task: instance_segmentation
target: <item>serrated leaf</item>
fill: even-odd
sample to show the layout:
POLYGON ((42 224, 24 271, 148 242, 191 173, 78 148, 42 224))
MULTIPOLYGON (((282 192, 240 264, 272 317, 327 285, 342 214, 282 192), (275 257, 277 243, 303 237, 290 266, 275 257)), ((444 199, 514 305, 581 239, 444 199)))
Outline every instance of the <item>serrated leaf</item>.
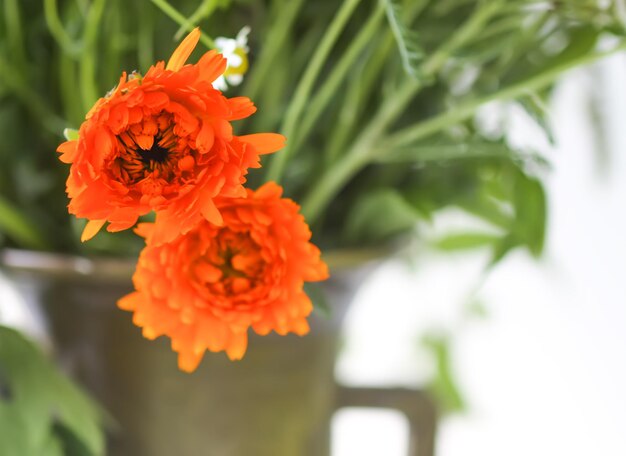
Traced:
POLYGON ((420 78, 420 65, 424 57, 424 53, 419 42, 419 38, 417 32, 411 30, 404 24, 403 20, 406 16, 403 10, 403 6, 399 0, 381 0, 385 8, 387 18, 401 56, 403 66, 407 74, 416 80, 420 78))
POLYGON ((344 234, 350 239, 361 239, 371 241, 383 240, 392 236, 409 230, 415 226, 420 217, 418 211, 404 199, 400 193, 390 188, 384 188, 363 195, 354 206, 348 215, 344 234))
POLYGON ((55 367, 34 345, 15 330, 0 326, 0 361, 6 392, 0 399, 0 455, 60 455, 59 449, 63 447, 63 440, 59 434, 57 426, 61 426, 77 440, 86 451, 80 456, 98 456, 104 453, 104 437, 100 426, 104 416, 95 403, 58 371, 55 367))

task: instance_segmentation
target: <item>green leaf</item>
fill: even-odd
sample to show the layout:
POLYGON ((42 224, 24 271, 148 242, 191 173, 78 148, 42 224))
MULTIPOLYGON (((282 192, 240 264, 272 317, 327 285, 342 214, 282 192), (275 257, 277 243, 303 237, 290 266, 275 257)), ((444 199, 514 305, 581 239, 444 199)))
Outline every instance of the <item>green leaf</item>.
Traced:
POLYGON ((508 253, 520 245, 519 241, 514 235, 509 235, 502 238, 500 242, 495 246, 493 251, 491 260, 489 264, 490 267, 496 264, 502 260, 508 253))
POLYGON ((79 132, 78 130, 69 128, 65 128, 63 131, 63 135, 68 141, 73 140, 77 140, 79 136, 79 132))
POLYGON ((404 24, 403 19, 407 17, 400 0, 382 0, 385 7, 387 18, 399 50, 404 68, 407 74, 415 79, 420 79, 420 65, 424 57, 424 53, 419 42, 418 34, 415 31, 411 30, 404 24))
POLYGON ((523 244, 527 246, 530 252, 536 257, 540 255, 543 250, 545 237, 547 205, 545 192, 542 184, 538 179, 525 175, 522 171, 518 172, 514 190, 514 202, 516 210, 516 219, 514 229, 514 233, 523 244))
POLYGON ((304 290, 307 295, 311 300, 314 306, 314 310, 324 317, 329 319, 332 314, 332 309, 329 303, 325 292, 322 287, 319 283, 312 283, 308 282, 304 284, 304 290))
POLYGON ((453 371, 450 351, 451 339, 449 335, 428 335, 423 340, 423 346, 430 350, 435 360, 436 368, 436 374, 427 387, 427 388, 435 398, 443 410, 447 412, 457 412, 465 410, 465 401, 457 384, 457 380, 453 371))
POLYGON ((435 246, 441 250, 450 251, 473 249, 492 245, 500 240, 501 236, 494 234, 475 232, 466 232, 448 235, 436 241, 435 246))
POLYGON ((475 159, 482 159, 497 158, 514 160, 533 159, 538 159, 535 155, 526 155, 512 149, 503 141, 490 141, 479 139, 473 139, 465 141, 455 142, 444 139, 434 140, 436 141, 425 142, 412 146, 397 148, 393 152, 384 154, 378 154, 375 160, 379 163, 419 163, 475 159))
POLYGON ((3 231, 6 235, 25 248, 45 249, 48 245, 44 238, 34 224, 14 206, 5 199, 0 196, 0 231, 3 231))
POLYGON ((396 191, 390 188, 384 188, 363 195, 357 202, 348 215, 345 228, 345 234, 349 239, 382 240, 411 229, 415 226, 420 217, 419 212, 396 191))
POLYGON ((550 124, 549 113, 546 104, 537 93, 533 92, 527 96, 519 98, 518 102, 527 114, 541 127, 550 143, 554 145, 555 141, 554 133, 550 124))
POLYGON ((95 403, 58 371, 55 367, 34 345, 15 330, 0 326, 0 370, 2 374, 0 381, 4 394, 0 395, 0 455, 61 455, 70 448, 64 442, 80 442, 78 446, 84 449, 82 456, 96 456, 104 454, 104 439, 101 427, 104 415, 95 403), (59 448, 66 448, 63 453, 59 448))

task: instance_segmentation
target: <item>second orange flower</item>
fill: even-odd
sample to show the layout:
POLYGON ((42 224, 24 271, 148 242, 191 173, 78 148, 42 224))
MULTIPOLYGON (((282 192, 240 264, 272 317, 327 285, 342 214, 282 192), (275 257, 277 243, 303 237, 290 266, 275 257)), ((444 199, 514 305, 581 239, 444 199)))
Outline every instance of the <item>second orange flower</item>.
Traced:
POLYGON ((133 321, 142 328, 144 336, 151 339, 165 334, 172 339, 172 347, 179 355, 179 367, 187 372, 194 371, 206 351, 225 351, 232 360, 242 358, 247 348, 247 332, 250 327, 263 336, 273 330, 282 335, 292 332, 301 335, 308 333, 309 327, 306 319, 313 307, 303 288, 304 281, 319 281, 328 278, 328 268, 320 258, 320 250, 310 242, 311 233, 295 202, 281 197, 282 189, 276 184, 269 182, 255 192, 248 190, 247 198, 220 198, 215 201, 224 218, 224 226, 220 227, 205 222, 168 244, 152 245, 155 224, 140 224, 137 231, 147 239, 147 245, 141 254, 133 280, 136 291, 119 300, 119 307, 134 312, 133 321))

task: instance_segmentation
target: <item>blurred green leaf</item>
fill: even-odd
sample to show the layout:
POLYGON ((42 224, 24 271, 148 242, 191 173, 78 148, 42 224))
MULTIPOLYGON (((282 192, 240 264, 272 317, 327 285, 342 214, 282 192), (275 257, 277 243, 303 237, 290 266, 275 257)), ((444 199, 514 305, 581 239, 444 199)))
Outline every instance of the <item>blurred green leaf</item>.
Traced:
MULTIPOLYGON (((375 160, 379 163, 420 163, 436 161, 447 161, 473 159, 497 158, 513 160, 520 160, 526 158, 523 154, 510 148, 503 140, 491 141, 481 138, 473 138, 468 140, 452 141, 446 138, 436 139, 422 142, 414 146, 399 148, 388 154, 379 154, 375 160)), ((528 156, 532 158, 535 156, 528 156)))
POLYGON ((466 232, 464 233, 450 234, 436 241, 435 246, 442 250, 449 251, 466 250, 493 245, 502 237, 494 234, 475 232, 466 232))
POLYGON ((459 412, 465 410, 466 405, 457 383, 458 381, 453 371, 450 351, 451 339, 448 335, 431 335, 426 336, 423 340, 423 346, 429 350, 434 358, 436 366, 436 373, 434 377, 427 386, 427 388, 435 398, 442 409, 446 412, 459 412))
POLYGON ((63 136, 69 141, 73 140, 77 140, 79 136, 79 132, 77 129, 65 128, 63 131, 63 136))
POLYGON ((318 283, 305 282, 304 286, 304 290, 307 295, 311 300, 313 304, 315 311, 321 315, 326 318, 330 318, 332 314, 332 309, 329 303, 326 295, 322 286, 318 283))
POLYGON ((420 79, 420 65, 424 57, 424 52, 421 47, 418 34, 406 26, 404 21, 407 16, 400 0, 381 0, 385 7, 387 18, 397 44, 401 57, 403 66, 406 73, 414 79, 420 79))
POLYGON ((546 101, 541 98, 539 94, 533 92, 527 96, 521 97, 518 101, 519 104, 530 117, 537 123, 544 133, 551 144, 555 144, 555 137, 550 123, 549 114, 546 101))
POLYGON ((401 232, 409 230, 415 226, 420 217, 418 211, 404 199, 400 193, 390 188, 383 188, 364 195, 356 203, 348 215, 345 227, 345 234, 348 239, 353 238, 374 240, 383 240, 401 232))
POLYGON ((546 217, 546 195, 542 184, 538 179, 528 176, 519 171, 515 184, 515 192, 514 199, 516 210, 516 214, 514 232, 518 237, 521 243, 525 244, 534 256, 539 256, 543 249, 545 237, 546 217))
POLYGON ((86 451, 80 456, 96 456, 104 454, 104 439, 101 427, 104 415, 95 403, 58 371, 55 367, 34 345, 15 330, 0 326, 0 370, 2 374, 0 387, 4 393, 0 395, 0 454, 9 456, 34 455, 62 455, 63 440, 69 441, 68 432, 86 451), (58 426, 62 426, 65 436, 58 434, 58 426))

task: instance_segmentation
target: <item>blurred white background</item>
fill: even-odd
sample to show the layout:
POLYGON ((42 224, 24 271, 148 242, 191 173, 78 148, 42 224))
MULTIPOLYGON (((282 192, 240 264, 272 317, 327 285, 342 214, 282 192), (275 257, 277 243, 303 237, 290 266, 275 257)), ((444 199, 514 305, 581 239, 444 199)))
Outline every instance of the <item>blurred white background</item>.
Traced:
MULTIPOLYGON (((510 140, 542 146, 554 168, 546 178, 549 203, 549 221, 544 258, 538 262, 523 252, 515 252, 496 268, 477 293, 488 314, 483 318, 463 318, 462 308, 478 282, 487 254, 455 255, 424 253, 412 268, 399 261, 385 264, 362 290, 348 318, 345 347, 336 374, 347 384, 416 386, 430 377, 434 362, 420 344, 422 334, 436 330, 455 333, 451 350, 452 368, 468 409, 443 419, 438 434, 438 456, 586 456, 590 455, 619 456, 626 455, 626 220, 626 57, 620 54, 589 68, 570 72, 558 86, 554 96, 553 126, 558 146, 550 149, 528 119, 512 117, 510 140), (599 115, 609 156, 603 161, 591 125, 593 115, 599 115), (599 114, 590 109, 593 92, 601 101, 599 114)), ((375 412, 352 409, 339 413, 334 420, 333 456, 406 456, 407 425, 402 416, 392 412, 375 412)), ((454 214, 443 214, 442 226, 454 219, 454 214)))

